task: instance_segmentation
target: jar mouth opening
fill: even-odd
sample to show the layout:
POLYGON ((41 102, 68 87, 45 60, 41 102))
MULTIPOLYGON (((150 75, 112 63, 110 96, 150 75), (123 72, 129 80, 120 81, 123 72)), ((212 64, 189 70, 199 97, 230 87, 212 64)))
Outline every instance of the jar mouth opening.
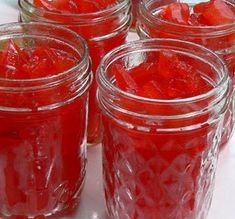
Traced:
POLYGON ((147 103, 156 104, 178 104, 195 102, 197 101, 206 99, 214 95, 220 91, 228 82, 229 77, 228 75, 228 71, 226 66, 222 60, 217 54, 210 50, 200 45, 190 42, 179 40, 165 38, 163 39, 154 39, 140 40, 135 42, 131 42, 121 46, 111 51, 105 56, 101 62, 99 67, 97 76, 97 80, 101 87, 105 87, 114 92, 119 94, 124 97, 132 99, 136 101, 139 101, 147 103), (208 53, 218 60, 219 60, 220 64, 223 69, 224 75, 216 85, 212 89, 205 93, 199 95, 186 98, 172 99, 156 99, 139 96, 123 90, 113 84, 106 76, 107 63, 110 58, 114 56, 119 52, 125 49, 130 48, 137 48, 145 43, 157 43, 159 47, 161 42, 165 43, 169 42, 170 43, 177 43, 187 45, 204 51, 208 53))
MULTIPOLYGON (((207 30, 213 32, 227 31, 231 32, 235 30, 235 21, 233 22, 220 25, 197 25, 190 25, 180 24, 172 22, 165 20, 162 19, 150 12, 147 5, 144 0, 141 0, 141 2, 139 8, 140 12, 142 9, 151 19, 152 20, 158 23, 160 22, 160 23, 177 28, 181 28, 181 31, 180 29, 182 35, 185 34, 182 30, 182 28, 186 30, 194 30, 195 32, 196 33, 189 33, 192 35, 200 35, 196 31, 196 30, 200 31, 201 30, 207 30)), ((164 6, 160 6, 155 9, 160 12, 164 6)), ((202 33, 205 34, 205 32, 202 33)))
POLYGON ((116 4, 111 7, 106 8, 106 9, 95 12, 83 13, 67 13, 69 12, 63 13, 54 11, 50 11, 42 8, 37 7, 32 3, 28 0, 19 0, 18 3, 20 8, 23 9, 24 9, 23 3, 27 4, 27 6, 32 8, 34 10, 34 14, 36 11, 36 15, 39 16, 43 14, 53 15, 67 17, 73 17, 75 20, 75 22, 82 23, 90 23, 92 19, 98 20, 96 21, 102 20, 107 18, 107 16, 112 16, 112 15, 117 13, 123 9, 129 6, 130 6, 130 0, 123 0, 117 4, 116 4))
MULTIPOLYGON (((26 37, 30 35, 30 33, 17 33, 17 34, 13 32, 8 34, 6 33, 1 33, 1 29, 3 32, 8 31, 14 31, 18 29, 16 28, 22 28, 27 27, 28 29, 31 25, 32 27, 30 28, 35 28, 45 27, 54 29, 63 31, 78 39, 79 42, 82 47, 82 53, 80 53, 74 48, 78 53, 79 53, 80 57, 75 64, 75 65, 68 69, 62 72, 60 72, 56 74, 43 77, 34 78, 30 79, 24 78, 26 79, 14 79, 4 78, 0 77, 0 81, 5 82, 24 83, 43 82, 60 79, 60 78, 69 74, 77 69, 81 68, 85 66, 89 56, 88 53, 88 47, 85 40, 79 35, 75 32, 66 28, 59 26, 58 26, 51 24, 38 22, 20 23, 16 22, 14 23, 4 24, 0 25, 0 41, 9 39, 22 38, 26 37)), ((80 78, 85 77, 83 76, 85 75, 81 74, 80 78)))

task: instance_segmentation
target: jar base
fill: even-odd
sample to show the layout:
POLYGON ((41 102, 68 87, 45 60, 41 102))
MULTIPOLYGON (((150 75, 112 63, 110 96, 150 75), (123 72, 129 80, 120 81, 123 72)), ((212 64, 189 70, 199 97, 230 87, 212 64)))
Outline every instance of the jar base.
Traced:
POLYGON ((78 207, 80 203, 80 197, 70 202, 67 207, 60 208, 62 207, 58 206, 57 207, 57 208, 52 210, 53 213, 42 215, 31 216, 23 215, 8 215, 0 214, 0 218, 9 219, 34 219, 38 218, 43 219, 50 219, 61 218, 65 216, 72 215, 74 214, 78 207))
POLYGON ((79 207, 81 200, 81 193, 83 189, 85 182, 85 176, 81 186, 74 196, 70 201, 65 204, 61 204, 57 205, 55 209, 51 210, 51 213, 42 214, 36 215, 31 216, 27 215, 4 214, 0 213, 0 218, 9 219, 54 219, 66 217, 70 216, 73 217, 76 213, 79 207))

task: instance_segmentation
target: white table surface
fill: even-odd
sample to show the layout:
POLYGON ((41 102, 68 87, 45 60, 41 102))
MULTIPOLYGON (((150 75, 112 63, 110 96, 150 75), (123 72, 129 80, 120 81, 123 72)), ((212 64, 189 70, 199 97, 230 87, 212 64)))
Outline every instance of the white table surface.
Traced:
MULTIPOLYGON (((211 208, 208 219, 235 219, 235 137, 234 135, 226 149, 221 153, 217 172, 216 185, 214 196, 211 208)), ((86 180, 85 186, 82 195, 80 207, 75 215, 68 217, 62 219, 108 219, 105 212, 104 201, 102 189, 101 156, 101 149, 100 145, 92 147, 88 151, 88 164, 86 180)), ((17 0, 0 0, 0 23, 7 23, 17 21, 18 16, 17 5, 17 0)), ((135 38, 135 36, 131 35, 131 39, 135 38)))

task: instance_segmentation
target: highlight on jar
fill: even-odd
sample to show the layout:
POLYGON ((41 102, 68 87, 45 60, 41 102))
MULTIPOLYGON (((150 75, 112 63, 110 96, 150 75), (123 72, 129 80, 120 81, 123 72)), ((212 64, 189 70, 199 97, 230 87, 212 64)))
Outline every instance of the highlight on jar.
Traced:
POLYGON ((151 219, 174 218, 187 219, 205 219, 208 213, 212 199, 218 153, 218 147, 221 141, 224 115, 228 104, 230 85, 228 71, 222 60, 216 54, 202 46, 184 41, 169 39, 150 39, 130 43, 117 48, 106 55, 101 63, 97 73, 98 92, 97 97, 102 113, 104 131, 102 143, 103 151, 103 162, 104 184, 106 203, 109 215, 116 219, 131 219, 140 218, 151 219))
POLYGON ((83 187, 86 163, 86 132, 87 122, 88 90, 92 82, 92 75, 87 46, 84 40, 75 33, 67 29, 48 24, 36 23, 13 23, 0 26, 0 137, 0 216, 6 218, 33 218, 54 215, 61 215, 73 210, 79 204, 81 191, 83 187))
MULTIPOLYGON (((130 0, 99 0, 95 1, 79 0, 47 1, 49 0, 19 0, 20 16, 22 21, 32 21, 53 23, 67 27, 79 34, 87 41, 92 62, 93 73, 95 73, 100 61, 108 51, 126 42, 126 37, 132 21, 130 11, 130 0)), ((94 80, 90 91, 89 104, 88 135, 88 143, 95 144, 100 142, 102 130, 101 129, 101 123, 100 112, 96 100, 96 92, 97 86, 94 80)))
MULTIPOLYGON (((177 1, 147 0, 142 0, 139 9, 137 27, 137 32, 141 38, 171 38, 184 40, 200 44, 214 51, 224 59, 229 68, 230 76, 235 84, 235 82, 235 33, 235 4, 233 0, 210 0, 206 2, 201 0, 196 0, 189 1, 183 0, 177 1)), ((231 88, 230 106, 228 108, 226 115, 226 119, 224 124, 223 139, 221 143, 221 150, 228 143, 233 133, 235 121, 234 92, 234 88, 231 88)))

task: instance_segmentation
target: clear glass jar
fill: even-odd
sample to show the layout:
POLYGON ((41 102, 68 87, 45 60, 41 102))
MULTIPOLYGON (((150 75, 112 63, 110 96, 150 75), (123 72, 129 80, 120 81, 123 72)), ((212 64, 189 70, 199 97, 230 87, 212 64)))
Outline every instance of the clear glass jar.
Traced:
POLYGON ((221 135, 224 113, 228 103, 229 87, 228 72, 221 59, 211 51, 198 45, 183 41, 167 39, 152 39, 130 43, 118 48, 107 54, 101 63, 97 73, 98 92, 97 97, 102 113, 104 131, 103 142, 103 160, 104 184, 107 208, 110 215, 117 219, 127 219, 141 218, 150 219, 154 218, 175 219, 205 219, 209 210, 213 192, 218 152, 218 145, 221 140, 221 135), (191 64, 204 76, 209 73, 207 78, 214 88, 208 92, 191 98, 167 100, 144 98, 127 92, 115 86, 113 66, 117 64, 123 66, 127 69, 136 67, 146 62, 149 57, 156 57, 163 50, 171 50, 178 54, 182 54, 191 60, 191 64))
MULTIPOLYGON (((196 43, 204 46, 214 51, 219 55, 223 57, 228 66, 230 75, 235 83, 235 38, 235 22, 227 24, 214 26, 193 26, 177 24, 167 21, 160 19, 157 15, 163 8, 165 6, 176 1, 173 0, 171 1, 153 0, 142 0, 139 9, 137 27, 137 31, 140 38, 170 38, 184 40, 196 43)), ((231 101, 226 114, 226 118, 224 126, 223 137, 221 144, 222 149, 228 142, 232 135, 234 127, 235 121, 234 91, 235 89, 231 87, 231 101)), ((186 0, 180 0, 179 2, 184 2, 189 4, 191 8, 196 4, 203 2, 205 1, 200 0, 194 0, 190 1, 186 0)), ((226 2, 233 7, 235 7, 234 0, 226 0, 226 2)))
MULTIPOLYGON (((128 31, 131 24, 130 4, 130 0, 121 0, 114 6, 103 11, 93 13, 79 14, 67 14, 51 12, 38 8, 33 5, 33 0, 19 0, 19 3, 21 20, 26 21, 32 21, 54 23, 58 25, 62 25, 73 30, 82 36, 87 41, 89 48, 92 61, 92 67, 94 74, 100 61, 107 52, 116 47, 125 43, 128 31)), ((93 144, 100 142, 101 134, 100 113, 96 101, 96 90, 97 86, 95 82, 93 82, 90 92, 89 105, 88 130, 88 143, 93 144)))
POLYGON ((86 161, 86 139, 88 92, 93 77, 89 61, 88 50, 85 41, 72 31, 52 25, 39 23, 14 23, 0 26, 0 48, 11 39, 20 47, 26 49, 33 49, 43 45, 60 50, 62 52, 71 54, 78 60, 74 66, 68 70, 51 76, 29 79, 12 79, 0 78, 0 173, 0 216, 7 218, 19 217, 26 218, 33 218, 65 213, 73 208, 79 203, 80 195, 84 180, 86 161))

